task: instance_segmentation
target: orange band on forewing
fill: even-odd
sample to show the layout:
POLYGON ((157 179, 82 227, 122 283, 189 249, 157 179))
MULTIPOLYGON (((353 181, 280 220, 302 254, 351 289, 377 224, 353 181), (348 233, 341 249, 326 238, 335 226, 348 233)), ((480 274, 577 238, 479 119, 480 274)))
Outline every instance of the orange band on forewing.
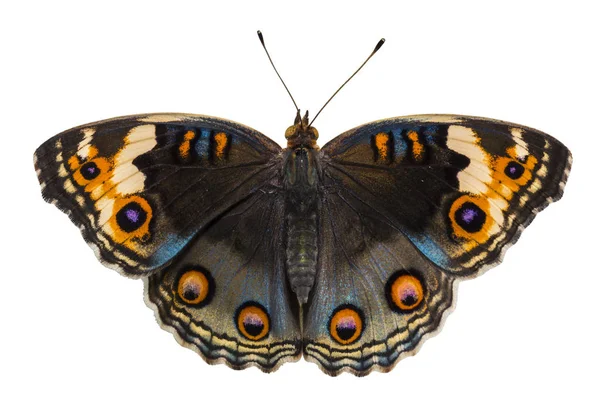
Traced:
POLYGON ((214 135, 215 146, 214 151, 216 157, 220 159, 224 157, 226 148, 229 140, 226 134, 222 132, 219 132, 214 135))
POLYGON ((183 140, 179 147, 179 154, 181 158, 186 159, 189 157, 191 146, 191 142, 195 137, 195 132, 190 130, 191 131, 187 131, 184 135, 183 140))
POLYGON ((413 131, 410 131, 407 136, 412 142, 412 150, 413 158, 418 161, 421 161, 423 157, 424 151, 424 146, 420 143, 419 138, 417 132, 413 131))
POLYGON ((391 156, 389 153, 389 143, 390 139, 389 134, 382 132, 376 134, 374 139, 376 148, 378 153, 378 159, 388 161, 391 156))

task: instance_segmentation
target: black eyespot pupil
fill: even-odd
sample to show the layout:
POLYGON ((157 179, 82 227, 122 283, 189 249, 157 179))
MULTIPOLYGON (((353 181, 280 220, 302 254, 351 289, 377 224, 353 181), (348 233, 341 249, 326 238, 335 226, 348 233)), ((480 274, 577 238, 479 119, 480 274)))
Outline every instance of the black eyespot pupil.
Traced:
POLYGON ((84 179, 89 180, 91 180, 95 178, 99 175, 101 171, 100 170, 94 162, 90 162, 83 164, 80 169, 80 172, 84 179))
POLYGON ((264 326, 261 322, 255 321, 244 321, 243 325, 247 333, 251 336, 258 336, 263 330, 264 326))
POLYGON ((184 288, 183 295, 184 299, 185 299, 189 301, 193 301, 197 299, 199 295, 199 291, 197 290, 198 288, 191 286, 184 288))
POLYGON ((131 202, 126 205, 119 210, 116 216, 116 220, 120 228, 125 232, 130 233, 136 230, 142 226, 146 220, 147 214, 145 210, 136 202, 131 202))
POLYGON ((523 174, 525 170, 523 166, 519 163, 512 161, 507 164, 507 165, 504 171, 505 175, 511 178, 512 179, 516 179, 520 178, 523 174))
POLYGON ((484 211, 478 206, 471 202, 464 202, 455 213, 455 220, 458 225, 467 232, 472 233, 479 232, 482 228, 486 220, 486 215, 484 211))
POLYGON ((356 331, 356 327, 345 326, 341 326, 339 324, 336 328, 336 332, 339 338, 345 341, 351 339, 354 335, 356 331))
POLYGON ((409 307, 417 303, 418 299, 415 295, 411 294, 409 294, 402 298, 401 300, 404 305, 409 307))

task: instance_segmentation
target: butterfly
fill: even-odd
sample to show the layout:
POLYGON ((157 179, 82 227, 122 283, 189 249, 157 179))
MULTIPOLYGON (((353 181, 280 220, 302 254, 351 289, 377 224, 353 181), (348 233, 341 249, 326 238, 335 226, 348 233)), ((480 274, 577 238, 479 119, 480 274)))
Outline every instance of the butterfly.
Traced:
POLYGON ((224 363, 237 370, 253 365, 268 373, 303 356, 332 376, 345 371, 361 376, 375 370, 388 372, 403 357, 414 354, 425 339, 437 332, 453 305, 459 281, 477 276, 500 262, 503 254, 540 210, 561 198, 573 158, 567 148, 555 138, 529 127, 491 119, 452 115, 420 115, 379 120, 349 130, 319 148, 317 128, 297 111, 294 123, 284 132, 288 145, 284 149, 254 129, 228 120, 196 114, 144 114, 111 119, 72 128, 53 137, 36 149, 34 161, 44 199, 68 214, 102 263, 126 276, 143 279, 146 303, 155 311, 157 321, 183 345, 199 353, 208 363, 224 363))

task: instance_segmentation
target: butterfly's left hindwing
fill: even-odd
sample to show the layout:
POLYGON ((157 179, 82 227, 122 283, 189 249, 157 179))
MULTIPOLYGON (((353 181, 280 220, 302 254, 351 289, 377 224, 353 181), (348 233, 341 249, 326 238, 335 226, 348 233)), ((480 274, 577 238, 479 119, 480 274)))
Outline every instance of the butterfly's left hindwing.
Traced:
POLYGON ((239 203, 216 220, 191 243, 183 255, 168 267, 145 279, 146 301, 154 309, 158 320, 164 328, 173 333, 181 344, 196 351, 209 363, 225 363, 236 370, 254 365, 266 372, 275 371, 283 362, 297 360, 301 354, 301 341, 296 309, 292 310, 286 280, 282 248, 283 226, 280 222, 283 218, 283 196, 277 192, 277 187, 259 192, 239 203))
POLYGON ((261 188, 275 177, 280 169, 277 157, 281 150, 279 146, 258 132, 233 122, 211 117, 181 114, 151 114, 119 118, 90 124, 68 130, 48 140, 35 153, 35 164, 44 198, 66 212, 80 228, 85 239, 95 250, 100 260, 107 265, 127 275, 141 275, 149 273, 170 262, 204 226, 238 202, 261 188))

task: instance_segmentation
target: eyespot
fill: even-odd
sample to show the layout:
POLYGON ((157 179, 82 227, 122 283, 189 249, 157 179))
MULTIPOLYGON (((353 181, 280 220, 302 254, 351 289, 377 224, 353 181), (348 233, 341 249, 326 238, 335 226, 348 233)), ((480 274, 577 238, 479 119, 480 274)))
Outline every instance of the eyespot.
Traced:
POLYGON ((466 231, 472 233, 479 232, 482 228, 486 220, 486 214, 479 206, 472 202, 466 201, 461 204, 454 213, 454 219, 458 225, 466 231))
POLYGON ((125 232, 130 233, 135 231, 141 227, 145 222, 147 218, 148 214, 137 201, 131 201, 123 206, 116 214, 116 219, 117 223, 121 229, 125 232))
POLYGON ((100 175, 101 171, 100 169, 95 162, 87 162, 80 167, 80 172, 82 177, 87 180, 89 181, 94 179, 95 178, 100 175))
POLYGON ((410 312, 416 309, 423 301, 425 295, 422 280, 417 272, 401 270, 393 274, 388 281, 386 285, 386 295, 389 305, 394 311, 402 313, 410 312))
POLYGON ((113 239, 117 242, 125 244, 132 239, 146 241, 150 239, 150 222, 152 219, 152 208, 147 200, 139 196, 130 196, 123 198, 116 198, 114 202, 113 211, 113 215, 109 221, 113 239))
POLYGON ((246 302, 239 307, 235 315, 235 322, 240 334, 250 340, 258 341, 266 337, 270 329, 270 318, 265 308, 257 302, 246 302))
POLYGON ((185 304, 199 308, 208 304, 211 300, 214 294, 215 286, 214 281, 209 271, 199 266, 189 266, 181 272, 176 280, 176 291, 179 298, 185 304))
POLYGON ((472 240, 482 243, 488 239, 487 233, 492 226, 494 221, 489 215, 490 204, 484 197, 467 195, 464 195, 459 197, 451 203, 448 214, 453 234, 461 238, 472 240))
POLYGON ((332 338, 337 342, 343 345, 348 345, 357 341, 360 337, 364 329, 364 316, 362 311, 358 308, 349 304, 345 304, 336 308, 333 312, 329 322, 329 331, 332 338))
POLYGON ((525 172, 525 168, 520 163, 513 161, 509 161, 504 170, 504 174, 510 178, 514 180, 516 180, 520 178, 523 174, 525 172))
MULTIPOLYGON (((78 156, 74 155, 69 159, 69 166, 73 172, 73 177, 75 181, 79 186, 84 187, 86 192, 92 192, 105 181, 110 178, 110 176, 112 165, 105 157, 96 157, 88 161, 81 164, 78 156)), ((92 154, 98 153, 95 150, 92 154)))

